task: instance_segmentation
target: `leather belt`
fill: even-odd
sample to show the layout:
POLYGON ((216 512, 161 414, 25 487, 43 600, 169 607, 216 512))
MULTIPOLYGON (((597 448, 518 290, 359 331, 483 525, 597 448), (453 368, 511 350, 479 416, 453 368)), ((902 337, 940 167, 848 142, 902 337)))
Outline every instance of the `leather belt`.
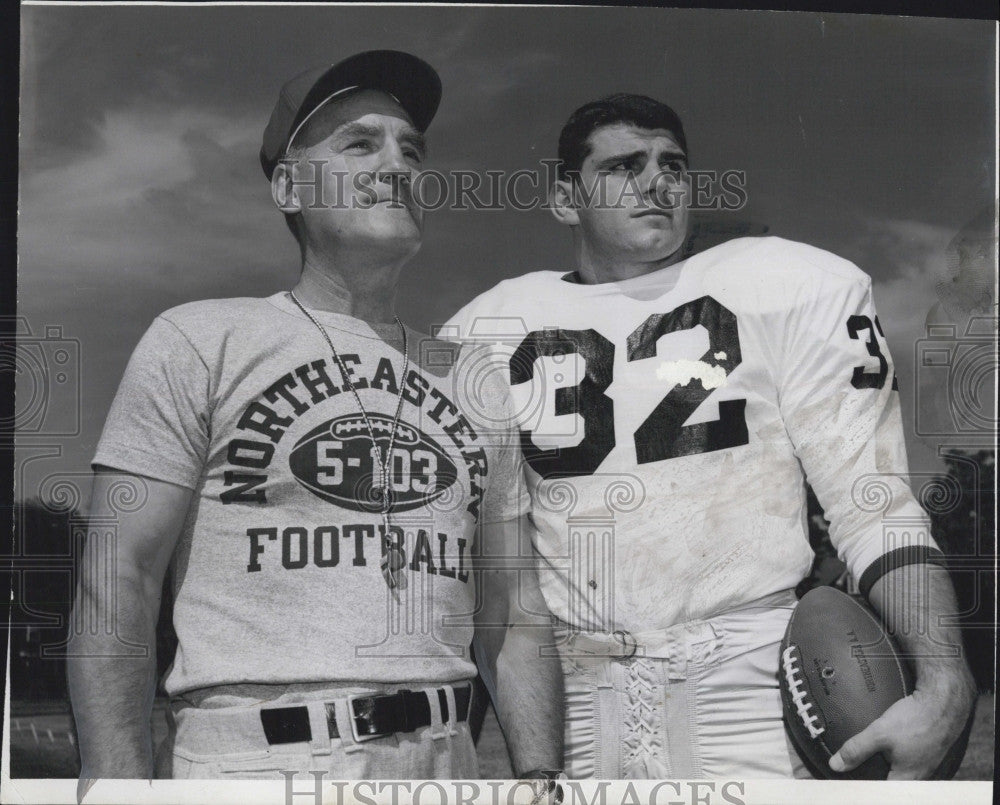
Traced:
MULTIPOLYGON (((401 689, 394 694, 353 696, 348 698, 348 710, 351 718, 350 731, 356 741, 363 742, 396 733, 407 733, 431 724, 431 708, 428 696, 437 695, 443 722, 449 722, 449 709, 445 688, 416 691, 401 689)), ((266 708, 259 711, 266 741, 271 745, 312 741, 312 734, 307 706, 266 708)), ((466 721, 469 714, 472 686, 453 687, 457 711, 455 721, 466 721)), ((324 703, 329 737, 338 738, 342 735, 337 720, 334 702, 324 703)))

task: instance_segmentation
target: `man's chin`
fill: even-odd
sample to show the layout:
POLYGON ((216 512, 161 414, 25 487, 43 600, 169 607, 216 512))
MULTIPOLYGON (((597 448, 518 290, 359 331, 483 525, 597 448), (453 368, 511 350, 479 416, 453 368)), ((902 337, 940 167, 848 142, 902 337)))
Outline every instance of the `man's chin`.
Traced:
POLYGON ((422 221, 406 208, 392 209, 386 208, 381 214, 371 219, 366 225, 371 239, 391 241, 414 239, 419 241, 422 236, 422 221))
POLYGON ((402 227, 382 228, 372 233, 369 239, 373 248, 387 254, 397 255, 399 259, 408 259, 418 252, 422 243, 422 232, 415 222, 410 226, 402 227))
POLYGON ((661 263, 678 259, 681 255, 685 239, 672 238, 668 240, 660 238, 653 238, 636 244, 631 251, 634 258, 646 263, 661 263))

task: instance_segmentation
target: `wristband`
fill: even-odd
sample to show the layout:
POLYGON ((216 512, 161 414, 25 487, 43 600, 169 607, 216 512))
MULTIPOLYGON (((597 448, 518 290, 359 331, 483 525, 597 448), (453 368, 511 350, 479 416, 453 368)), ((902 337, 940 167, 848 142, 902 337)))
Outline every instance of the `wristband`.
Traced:
POLYGON ((871 589, 878 580, 891 571, 910 564, 916 564, 929 563, 943 566, 945 562, 945 556, 940 550, 924 545, 910 545, 897 548, 881 556, 869 565, 858 580, 859 592, 864 598, 868 599, 871 589))

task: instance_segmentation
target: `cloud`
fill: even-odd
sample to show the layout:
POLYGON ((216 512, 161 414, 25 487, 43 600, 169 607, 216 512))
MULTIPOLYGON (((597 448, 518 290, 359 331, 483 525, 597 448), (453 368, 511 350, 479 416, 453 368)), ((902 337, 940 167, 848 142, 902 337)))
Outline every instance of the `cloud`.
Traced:
POLYGON ((278 258, 285 250, 269 250, 248 239, 245 234, 281 222, 271 204, 265 180, 256 165, 258 133, 251 121, 188 108, 135 112, 125 110, 108 113, 96 130, 99 146, 69 164, 36 169, 30 162, 22 166, 21 214, 21 257, 26 287, 57 277, 86 277, 91 280, 120 284, 123 268, 130 267, 155 283, 156 270, 170 267, 213 268, 205 273, 209 285, 213 272, 258 267, 278 258))
POLYGON ((297 250, 272 202, 256 158, 260 127, 252 120, 191 107, 151 109, 148 103, 107 112, 94 127, 94 141, 71 161, 40 166, 27 159, 23 162, 19 227, 19 314, 27 317, 36 335, 50 325, 60 325, 65 338, 78 339, 82 365, 82 437, 65 443, 67 468, 85 468, 122 371, 138 338, 157 314, 174 305, 200 298, 266 295, 292 283, 297 273, 297 250))
POLYGON ((924 320, 937 300, 935 286, 947 276, 946 248, 956 233, 947 227, 911 220, 883 220, 869 219, 854 247, 865 255, 864 265, 880 267, 877 274, 873 271, 873 291, 880 319, 891 345, 908 346, 912 352, 913 339, 924 335, 924 320))
MULTIPOLYGON (((928 324, 950 318, 940 304, 938 286, 949 277, 948 247, 957 233, 952 228, 911 220, 882 220, 870 219, 853 247, 865 256, 865 264, 885 266, 886 270, 873 281, 873 292, 879 316, 898 374, 903 418, 911 467, 915 471, 936 471, 942 467, 937 457, 938 446, 953 443, 958 430, 953 417, 959 405, 948 384, 954 379, 947 365, 929 366, 922 357, 928 346, 928 324)), ((983 393, 983 386, 976 388, 976 405, 966 404, 966 409, 983 411, 992 406, 991 397, 983 393)), ((970 345, 953 341, 939 346, 949 351, 951 364, 958 360, 959 349, 967 350, 970 345)), ((966 325, 964 320, 953 322, 961 336, 966 325)), ((981 371, 973 378, 979 384, 986 375, 981 371)), ((968 421, 962 427, 971 427, 968 421)))

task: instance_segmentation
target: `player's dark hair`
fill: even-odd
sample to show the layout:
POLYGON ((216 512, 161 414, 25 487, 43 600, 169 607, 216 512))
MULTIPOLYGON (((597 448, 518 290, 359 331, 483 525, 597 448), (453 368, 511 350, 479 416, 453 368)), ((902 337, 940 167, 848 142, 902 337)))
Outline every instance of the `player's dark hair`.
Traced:
POLYGON ((592 149, 589 140, 591 134, 600 127, 621 123, 630 124, 643 129, 665 129, 673 134, 679 146, 687 153, 686 139, 680 118, 672 108, 647 96, 624 93, 618 93, 584 105, 574 111, 560 133, 558 148, 559 165, 557 169, 558 178, 562 180, 574 178, 592 149))

